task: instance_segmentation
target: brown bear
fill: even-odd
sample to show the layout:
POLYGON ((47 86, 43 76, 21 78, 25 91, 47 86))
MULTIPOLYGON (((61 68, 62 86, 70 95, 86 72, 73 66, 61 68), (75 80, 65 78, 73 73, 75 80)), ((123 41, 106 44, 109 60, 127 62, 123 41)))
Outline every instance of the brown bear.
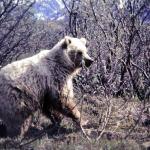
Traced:
POLYGON ((4 131, 4 125, 6 126, 7 136, 13 137, 19 135, 23 135, 27 131, 31 121, 32 116, 36 111, 41 110, 47 117, 51 119, 53 123, 60 121, 59 114, 61 114, 71 118, 75 121, 79 123, 80 119, 80 113, 78 110, 74 101, 73 85, 72 80, 75 75, 79 72, 83 65, 89 67, 93 61, 87 53, 86 42, 87 41, 83 38, 80 39, 67 36, 59 42, 50 50, 44 50, 37 54, 31 57, 20 60, 7 65, 0 70, 0 119, 3 123, 2 122, 1 126, 4 131))

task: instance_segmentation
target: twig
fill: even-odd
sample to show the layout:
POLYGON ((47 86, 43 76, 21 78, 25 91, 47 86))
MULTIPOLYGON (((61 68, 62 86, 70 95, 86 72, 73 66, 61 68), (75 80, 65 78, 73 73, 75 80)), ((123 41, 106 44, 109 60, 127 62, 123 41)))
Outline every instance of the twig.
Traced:
POLYGON ((131 64, 138 69, 141 70, 145 77, 149 80, 149 77, 145 71, 132 61, 131 60, 131 64))
POLYGON ((82 126, 81 124, 80 126, 81 130, 85 136, 87 138, 89 142, 92 142, 91 138, 87 135, 83 127, 82 126))
POLYGON ((82 125, 82 119, 81 121, 82 115, 82 111, 83 105, 84 95, 81 102, 81 111, 80 122, 80 126, 81 130, 85 136, 88 140, 90 142, 92 142, 91 138, 87 135, 82 125))
POLYGON ((71 13, 71 11, 68 7, 65 1, 66 0, 62 0, 63 3, 69 14, 71 13))
MULTIPOLYGON (((106 114, 105 121, 100 134, 96 140, 97 141, 100 139, 105 131, 106 126, 108 123, 110 116, 112 108, 111 102, 110 105, 108 107, 106 114)), ((108 99, 108 97, 106 96, 107 101, 108 99)))

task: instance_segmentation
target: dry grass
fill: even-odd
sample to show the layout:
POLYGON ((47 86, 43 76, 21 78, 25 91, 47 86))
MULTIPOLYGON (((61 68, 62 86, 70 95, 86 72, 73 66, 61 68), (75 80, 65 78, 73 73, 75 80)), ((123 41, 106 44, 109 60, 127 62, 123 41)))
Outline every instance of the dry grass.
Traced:
POLYGON ((0 143, 0 149, 4 148, 9 149, 25 149, 32 150, 30 149, 41 150, 50 150, 48 149, 57 150, 66 150, 64 149, 73 150, 86 150, 84 149, 93 150, 103 149, 106 150, 142 150, 141 143, 150 140, 150 126, 143 125, 142 118, 137 115, 144 115, 145 110, 140 102, 134 100, 130 100, 130 102, 126 101, 126 103, 123 99, 119 99, 111 98, 112 99, 97 97, 85 96, 82 107, 82 115, 86 117, 89 121, 88 125, 84 128, 86 133, 91 140, 90 143, 81 131, 74 125, 70 119, 66 118, 63 119, 61 127, 57 128, 45 128, 51 123, 47 119, 42 116, 36 126, 34 125, 30 130, 25 139, 21 143, 21 147, 19 140, 6 139, 2 139, 0 143))

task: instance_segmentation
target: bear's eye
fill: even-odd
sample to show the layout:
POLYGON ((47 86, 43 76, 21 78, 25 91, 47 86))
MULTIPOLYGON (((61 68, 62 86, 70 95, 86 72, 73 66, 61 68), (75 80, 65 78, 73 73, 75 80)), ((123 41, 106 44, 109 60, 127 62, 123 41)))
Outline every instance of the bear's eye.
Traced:
POLYGON ((77 52, 78 55, 82 55, 83 53, 80 51, 77 52))

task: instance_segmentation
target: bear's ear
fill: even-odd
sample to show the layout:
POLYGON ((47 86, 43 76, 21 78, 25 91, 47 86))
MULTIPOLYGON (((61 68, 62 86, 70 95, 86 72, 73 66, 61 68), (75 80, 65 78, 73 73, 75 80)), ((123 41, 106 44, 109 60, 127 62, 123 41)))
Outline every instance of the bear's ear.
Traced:
POLYGON ((64 41, 62 45, 62 49, 66 49, 69 44, 71 44, 71 37, 67 36, 65 36, 64 41))
POLYGON ((85 46, 87 42, 85 38, 80 38, 81 41, 85 46))

